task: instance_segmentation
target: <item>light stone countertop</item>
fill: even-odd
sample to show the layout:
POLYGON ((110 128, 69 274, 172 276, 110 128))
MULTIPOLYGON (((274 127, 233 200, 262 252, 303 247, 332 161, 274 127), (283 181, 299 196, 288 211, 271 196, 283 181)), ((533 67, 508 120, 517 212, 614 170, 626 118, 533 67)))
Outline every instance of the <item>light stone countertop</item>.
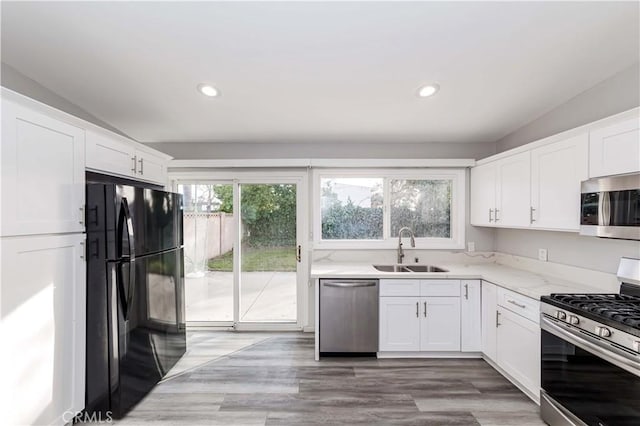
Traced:
MULTIPOLYGON (((482 263, 449 263, 445 261, 434 264, 450 271, 445 273, 424 273, 382 272, 375 269, 372 264, 362 263, 314 262, 311 269, 311 278, 340 278, 421 279, 482 279, 529 297, 539 300, 541 296, 553 293, 600 293, 613 291, 611 277, 607 277, 607 282, 602 285, 596 285, 592 283, 585 284, 584 276, 590 277, 594 274, 603 274, 598 272, 583 270, 573 274, 575 281, 566 278, 524 269, 525 266, 532 270, 531 265, 525 265, 521 268, 497 263, 493 261, 482 263)), ((539 269, 543 270, 552 268, 545 268, 545 264, 540 262, 539 269)))

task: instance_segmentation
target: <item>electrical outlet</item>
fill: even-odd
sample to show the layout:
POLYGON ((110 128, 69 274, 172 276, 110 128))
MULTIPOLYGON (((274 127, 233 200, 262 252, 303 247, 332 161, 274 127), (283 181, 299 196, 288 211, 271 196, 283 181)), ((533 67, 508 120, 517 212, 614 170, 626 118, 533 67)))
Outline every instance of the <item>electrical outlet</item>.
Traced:
POLYGON ((415 263, 419 263, 419 258, 417 257, 415 257, 414 260, 415 263))
POLYGON ((547 249, 539 249, 538 252, 538 259, 545 262, 548 260, 548 256, 547 249))
POLYGON ((467 248, 468 252, 474 252, 475 250, 475 242, 468 242, 467 244, 467 248))

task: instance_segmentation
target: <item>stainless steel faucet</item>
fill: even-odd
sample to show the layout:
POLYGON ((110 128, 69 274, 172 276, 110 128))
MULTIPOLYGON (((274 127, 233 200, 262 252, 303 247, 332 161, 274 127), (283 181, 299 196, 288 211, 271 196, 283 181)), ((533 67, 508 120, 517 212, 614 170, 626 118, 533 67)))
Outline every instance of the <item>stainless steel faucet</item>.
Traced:
POLYGON ((402 264, 403 260, 405 256, 404 251, 402 247, 403 246, 402 241, 402 234, 404 231, 408 231, 410 235, 410 237, 411 247, 415 248, 415 240, 413 231, 409 228, 407 227, 403 227, 399 230, 398 237, 397 260, 397 264, 402 264))

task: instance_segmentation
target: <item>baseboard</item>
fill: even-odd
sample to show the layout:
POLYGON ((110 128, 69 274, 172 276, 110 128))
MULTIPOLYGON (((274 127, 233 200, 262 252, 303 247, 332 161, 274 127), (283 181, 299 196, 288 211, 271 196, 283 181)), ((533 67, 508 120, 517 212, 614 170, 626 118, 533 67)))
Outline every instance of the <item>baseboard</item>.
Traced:
POLYGON ((482 354, 479 352, 457 352, 453 351, 445 352, 422 352, 418 351, 414 352, 398 352, 386 351, 377 353, 377 358, 385 359, 396 358, 428 358, 471 359, 476 358, 474 359, 482 358, 482 354))

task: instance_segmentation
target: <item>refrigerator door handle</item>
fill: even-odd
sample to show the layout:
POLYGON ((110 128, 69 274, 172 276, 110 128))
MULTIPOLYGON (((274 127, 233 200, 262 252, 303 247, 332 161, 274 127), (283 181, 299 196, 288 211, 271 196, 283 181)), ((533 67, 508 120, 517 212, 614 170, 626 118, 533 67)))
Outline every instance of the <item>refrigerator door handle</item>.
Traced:
POLYGON ((124 319, 128 319, 129 309, 129 298, 125 291, 123 280, 123 262, 118 262, 116 266, 116 284, 117 290, 119 297, 124 319))
POLYGON ((123 239, 122 234, 126 228, 129 258, 135 258, 135 239, 132 220, 128 204, 126 197, 122 197, 118 221, 118 225, 117 229, 118 235, 118 256, 120 259, 123 255, 123 239))

